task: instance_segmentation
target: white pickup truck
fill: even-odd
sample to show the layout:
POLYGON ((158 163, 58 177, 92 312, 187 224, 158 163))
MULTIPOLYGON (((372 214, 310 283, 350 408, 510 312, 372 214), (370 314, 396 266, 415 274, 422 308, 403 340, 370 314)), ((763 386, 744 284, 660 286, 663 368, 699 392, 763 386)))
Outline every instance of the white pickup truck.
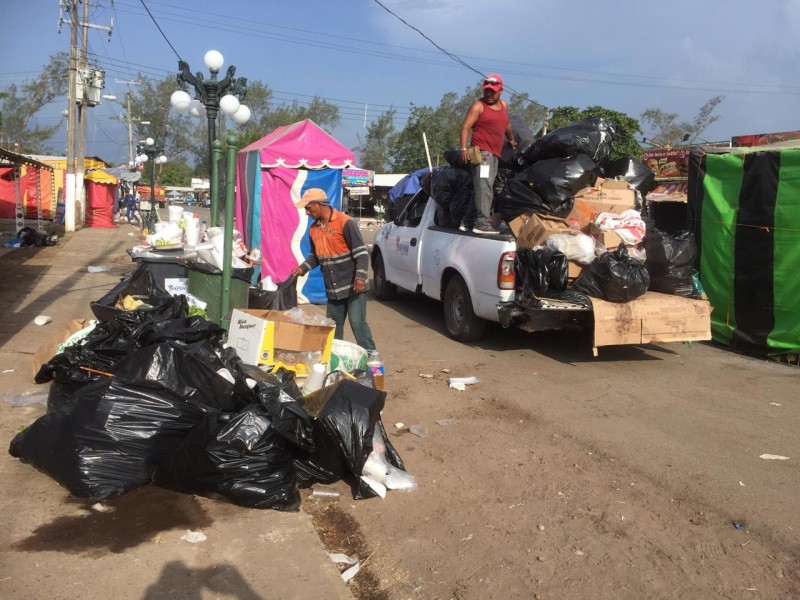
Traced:
POLYGON ((374 278, 373 290, 377 300, 393 300, 399 287, 443 302, 445 327, 449 336, 460 341, 475 341, 482 337, 487 321, 498 322, 505 327, 514 326, 529 331, 560 329, 570 324, 595 327, 594 352, 598 346, 673 341, 710 340, 710 310, 706 301, 648 292, 645 296, 625 304, 613 304, 592 298, 592 308, 562 300, 541 299, 535 307, 509 309, 514 299, 516 241, 511 234, 481 235, 435 226, 436 203, 424 190, 420 190, 395 220, 386 224, 376 233, 371 258, 374 278))

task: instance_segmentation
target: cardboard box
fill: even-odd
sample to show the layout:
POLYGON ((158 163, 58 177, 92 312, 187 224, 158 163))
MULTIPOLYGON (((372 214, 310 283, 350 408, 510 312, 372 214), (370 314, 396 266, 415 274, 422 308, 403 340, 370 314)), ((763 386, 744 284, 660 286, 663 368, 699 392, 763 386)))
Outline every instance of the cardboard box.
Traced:
MULTIPOLYGON (((532 213, 526 213, 515 218, 507 224, 514 236, 518 237, 522 228, 530 218, 532 213)), ((493 213, 490 218, 490 221, 493 227, 498 228, 503 220, 503 216, 499 213, 493 213)))
POLYGON ((87 319, 73 319, 66 325, 56 330, 36 351, 31 357, 30 368, 31 378, 34 378, 42 365, 50 361, 50 359, 61 352, 60 345, 64 342, 71 336, 82 329, 88 327, 89 323, 87 319))
POLYGON ((521 249, 532 248, 543 244, 549 236, 558 233, 562 233, 569 232, 570 228, 566 220, 552 216, 543 214, 533 214, 522 227, 517 236, 517 248, 521 249))
POLYGON ((653 292, 648 292, 643 296, 627 303, 610 303, 596 298, 592 298, 595 325, 594 338, 595 355, 598 347, 611 345, 642 344, 662 342, 691 341, 711 340, 710 317, 712 308, 708 300, 699 300, 653 292))
POLYGON ((585 228, 586 233, 592 237, 603 247, 610 249, 616 249, 623 240, 614 230, 600 230, 595 225, 591 224, 585 228))
POLYGON ((635 208, 635 192, 626 181, 598 179, 595 186, 582 190, 575 195, 573 208, 567 217, 568 224, 573 228, 580 229, 593 222, 599 213, 606 212, 620 213, 628 209, 635 208))
POLYGON ((583 270, 583 266, 569 259, 568 264, 568 270, 567 274, 568 280, 572 281, 573 280, 580 276, 583 270))
POLYGON ((299 376, 306 376, 310 370, 312 365, 305 362, 292 362, 287 354, 305 352, 321 352, 321 363, 329 363, 335 328, 331 326, 309 325, 292 322, 285 311, 249 309, 233 309, 226 346, 234 348, 238 355, 246 364, 257 365, 272 365, 295 371, 299 376))

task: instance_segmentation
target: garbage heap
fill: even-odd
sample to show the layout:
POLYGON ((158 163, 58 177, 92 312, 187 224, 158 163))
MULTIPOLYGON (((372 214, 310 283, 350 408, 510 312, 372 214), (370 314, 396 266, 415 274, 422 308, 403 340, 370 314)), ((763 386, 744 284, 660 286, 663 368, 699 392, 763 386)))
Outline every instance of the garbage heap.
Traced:
POLYGON ((270 371, 243 363, 234 349, 223 346, 225 330, 199 316, 190 316, 185 295, 171 296, 150 278, 145 305, 134 310, 94 303, 93 309, 99 321, 70 339, 76 341, 41 366, 34 381, 49 385, 47 412, 13 438, 8 452, 53 478, 75 497, 96 500, 112 499, 149 483, 172 490, 228 501, 242 506, 290 511, 299 509, 299 488, 345 480, 351 485, 355 499, 372 497, 391 489, 413 489, 417 486, 388 438, 380 417, 387 393, 375 389, 370 371, 330 372, 323 387, 306 396, 300 391, 293 371, 283 368, 270 371))
MULTIPOLYGON (((642 214, 647 192, 654 188, 654 172, 633 157, 610 160, 616 131, 614 124, 598 117, 560 128, 535 140, 523 121, 512 114, 511 119, 519 151, 515 152, 506 141, 500 159, 494 189, 492 222, 503 233, 511 233, 517 238, 515 305, 534 309, 543 298, 562 300, 591 308, 590 296, 612 302, 627 302, 643 295, 649 290, 689 297, 699 297, 700 293, 692 271, 696 252, 693 236, 687 231, 669 235, 652 227, 652 221, 642 214)), ((457 228, 462 222, 471 228, 475 215, 470 166, 463 163, 460 150, 454 149, 444 154, 450 166, 437 169, 421 178, 421 186, 437 201, 435 224, 445 228, 457 228)))

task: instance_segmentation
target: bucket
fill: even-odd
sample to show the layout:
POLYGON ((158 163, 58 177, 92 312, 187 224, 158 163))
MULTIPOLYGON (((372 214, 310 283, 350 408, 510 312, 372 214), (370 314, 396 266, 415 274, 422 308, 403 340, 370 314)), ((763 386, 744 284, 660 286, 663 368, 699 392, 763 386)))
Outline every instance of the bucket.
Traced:
POLYGON ((367 350, 356 344, 342 340, 334 339, 331 350, 330 363, 330 367, 331 371, 338 370, 349 372, 359 369, 366 369, 368 356, 367 350))
POLYGON ((183 207, 172 205, 168 207, 168 220, 173 223, 179 224, 182 219, 183 215, 183 207))

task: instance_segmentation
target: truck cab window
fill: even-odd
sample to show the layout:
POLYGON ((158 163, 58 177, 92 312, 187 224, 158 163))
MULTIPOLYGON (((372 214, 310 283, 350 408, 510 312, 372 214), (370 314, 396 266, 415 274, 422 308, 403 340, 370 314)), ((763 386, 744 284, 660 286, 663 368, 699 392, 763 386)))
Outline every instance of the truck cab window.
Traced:
POLYGON ((398 225, 406 227, 417 227, 421 221, 426 207, 429 196, 426 192, 420 190, 412 199, 408 204, 397 220, 398 225))

